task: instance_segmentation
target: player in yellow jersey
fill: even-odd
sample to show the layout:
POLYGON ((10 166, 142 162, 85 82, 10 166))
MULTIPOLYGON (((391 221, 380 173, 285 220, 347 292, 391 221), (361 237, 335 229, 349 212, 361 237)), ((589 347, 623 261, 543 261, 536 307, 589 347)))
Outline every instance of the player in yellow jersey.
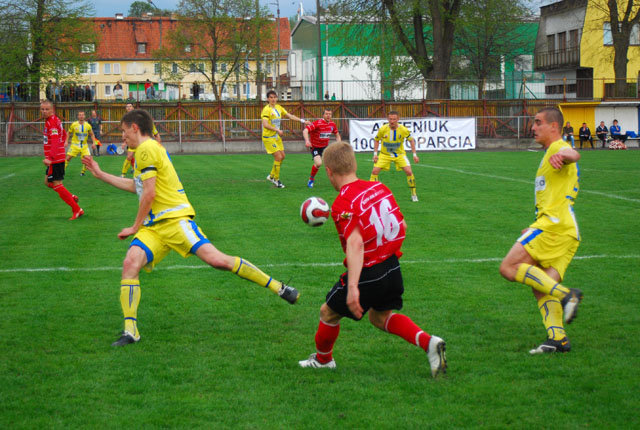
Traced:
POLYGON ((97 162, 89 156, 83 157, 83 162, 95 177, 122 190, 138 193, 139 205, 133 225, 122 229, 118 235, 119 240, 134 236, 123 262, 120 296, 124 317, 124 332, 112 346, 123 346, 140 340, 137 322, 137 310, 140 298, 139 272, 143 268, 149 272, 173 249, 184 257, 194 254, 208 264, 217 269, 231 271, 240 277, 267 288, 293 305, 300 295, 297 290, 272 278, 243 258, 226 255, 214 247, 194 221, 195 212, 189 201, 167 152, 161 144, 151 138, 153 120, 146 111, 138 109, 126 113, 121 121, 124 142, 136 151, 134 166, 134 179, 117 177, 101 170, 97 162))
POLYGON ((531 287, 538 304, 547 333, 547 340, 529 353, 536 354, 570 351, 571 347, 562 322, 569 324, 576 316, 578 307, 583 295, 580 290, 566 287, 560 283, 563 279, 566 270, 578 248, 580 236, 573 208, 574 201, 577 196, 579 187, 579 171, 577 163, 581 155, 562 139, 563 114, 556 108, 544 108, 535 116, 532 128, 535 140, 545 148, 545 154, 537 170, 535 181, 536 221, 528 228, 523 230, 522 234, 505 257, 500 267, 500 274, 509 281, 516 281, 531 287))
POLYGON ((303 124, 308 125, 312 123, 287 112, 283 107, 277 104, 278 98, 277 93, 273 90, 267 91, 268 104, 264 107, 261 114, 262 128, 262 141, 267 153, 273 155, 274 160, 271 171, 266 179, 271 182, 278 188, 283 188, 285 187, 280 180, 280 171, 281 165, 285 157, 284 147, 281 137, 285 133, 281 128, 282 117, 286 117, 295 121, 299 121, 303 124))
MULTIPOLYGON (((121 177, 125 177, 128 172, 133 165, 133 161, 135 156, 135 150, 127 146, 123 141, 122 148, 127 150, 126 158, 124 160, 121 172, 121 177)), ((157 142, 162 143, 161 138, 154 124, 152 130, 152 136, 157 142)), ((126 113, 131 111, 135 108, 131 103, 127 103, 125 107, 126 113)))
MULTIPOLYGON (((82 157, 86 155, 90 155, 88 144, 88 137, 91 136, 94 150, 96 147, 96 138, 89 123, 85 121, 85 113, 81 110, 77 115, 77 121, 72 123, 67 134, 67 138, 65 142, 65 148, 69 148, 66 155, 65 171, 70 160, 78 155, 82 157), (68 144, 70 140, 71 145, 68 144)), ((84 176, 87 168, 83 165, 81 171, 81 176, 84 176)))
POLYGON ((412 202, 417 202, 418 200, 414 175, 404 147, 405 140, 409 141, 413 155, 413 159, 415 163, 420 162, 416 152, 415 141, 406 127, 398 123, 399 119, 399 115, 397 111, 390 111, 388 115, 388 123, 384 124, 379 130, 374 139, 374 151, 373 158, 374 166, 371 174, 370 181, 378 181, 378 176, 381 170, 389 170, 391 163, 395 163, 396 170, 403 170, 407 176, 407 182, 410 189, 412 202), (381 144, 380 156, 378 150, 381 144))

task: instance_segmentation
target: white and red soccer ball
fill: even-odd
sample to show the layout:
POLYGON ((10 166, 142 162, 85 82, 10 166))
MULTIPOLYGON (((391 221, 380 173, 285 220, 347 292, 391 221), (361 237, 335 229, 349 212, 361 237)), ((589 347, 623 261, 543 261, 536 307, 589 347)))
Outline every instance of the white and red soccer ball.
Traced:
POLYGON ((315 227, 323 225, 330 216, 330 208, 327 202, 318 197, 310 197, 303 202, 300 208, 300 215, 303 221, 310 226, 315 227))

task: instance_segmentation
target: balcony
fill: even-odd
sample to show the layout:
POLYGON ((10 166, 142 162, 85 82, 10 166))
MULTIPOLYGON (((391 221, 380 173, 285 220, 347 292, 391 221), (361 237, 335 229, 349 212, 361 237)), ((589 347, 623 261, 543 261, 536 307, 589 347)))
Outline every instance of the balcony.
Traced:
POLYGON ((580 67, 580 51, 578 47, 552 51, 544 51, 540 50, 535 52, 534 67, 534 71, 548 71, 557 69, 576 68, 580 67))

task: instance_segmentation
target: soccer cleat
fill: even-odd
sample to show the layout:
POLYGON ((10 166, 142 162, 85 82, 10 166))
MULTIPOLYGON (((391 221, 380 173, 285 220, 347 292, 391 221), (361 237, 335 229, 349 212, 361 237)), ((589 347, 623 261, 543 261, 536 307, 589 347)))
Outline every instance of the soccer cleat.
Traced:
POLYGON ((82 172, 81 171, 80 176, 85 176, 85 174, 86 173, 82 172))
POLYGON ((280 289, 279 289, 277 294, 282 298, 287 301, 291 304, 295 304, 299 298, 300 294, 297 289, 294 288, 283 283, 280 289))
POLYGON ((326 363, 322 363, 317 360, 317 353, 312 353, 307 360, 303 360, 298 362, 300 367, 307 368, 325 368, 336 369, 336 364, 334 359, 326 363))
POLYGON ((77 219, 85 214, 82 208, 80 208, 77 212, 73 213, 72 217, 69 218, 69 220, 73 220, 77 219))
POLYGON ((119 338, 119 339, 112 343, 111 346, 115 347, 124 346, 125 346, 129 344, 137 342, 140 340, 140 336, 135 337, 130 333, 124 330, 119 338))
POLYGON ((308 184, 307 183, 308 188, 313 188, 314 184, 314 179, 309 179, 308 184))
POLYGON ((77 203, 79 201, 79 197, 76 195, 72 195, 72 199, 77 203))
POLYGON ((266 178, 268 181, 275 185, 277 185, 277 181, 269 174, 266 178))
POLYGON ((577 315, 577 310, 580 303, 583 297, 583 293, 578 289, 571 288, 569 293, 561 300, 562 308, 563 306, 564 322, 567 324, 569 324, 574 320, 577 315))
POLYGON ((417 195, 412 195, 411 198, 412 202, 417 202, 419 201, 417 195))
POLYGON ((432 335, 428 346, 427 353, 428 358, 431 370, 432 377, 436 377, 440 373, 445 374, 447 366, 445 349, 446 345, 444 340, 436 336, 432 335))
POLYGON ((275 183, 274 183, 277 188, 285 188, 285 186, 280 180, 276 180, 275 183))
POLYGON ((548 339, 536 348, 529 351, 530 354, 533 355, 549 353, 554 353, 558 352, 563 353, 569 352, 571 350, 571 346, 569 341, 567 337, 562 338, 564 339, 558 340, 548 339))

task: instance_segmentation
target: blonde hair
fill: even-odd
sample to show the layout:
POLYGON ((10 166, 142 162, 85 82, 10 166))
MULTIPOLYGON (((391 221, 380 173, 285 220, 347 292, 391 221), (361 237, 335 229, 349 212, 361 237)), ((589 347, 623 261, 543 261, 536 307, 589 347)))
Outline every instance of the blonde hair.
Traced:
POLYGON ((349 143, 343 142, 335 142, 328 146, 323 153, 323 163, 334 173, 340 175, 344 175, 357 172, 357 165, 353 148, 349 143))

